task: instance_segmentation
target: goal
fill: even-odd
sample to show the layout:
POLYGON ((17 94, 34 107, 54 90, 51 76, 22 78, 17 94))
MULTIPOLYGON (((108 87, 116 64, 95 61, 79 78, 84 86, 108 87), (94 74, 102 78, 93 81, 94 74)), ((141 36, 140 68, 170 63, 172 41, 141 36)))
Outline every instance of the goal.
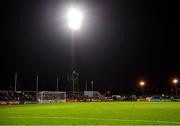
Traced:
POLYGON ((37 99, 38 103, 50 103, 61 102, 65 102, 66 100, 66 92, 54 91, 42 91, 38 93, 37 94, 37 99))

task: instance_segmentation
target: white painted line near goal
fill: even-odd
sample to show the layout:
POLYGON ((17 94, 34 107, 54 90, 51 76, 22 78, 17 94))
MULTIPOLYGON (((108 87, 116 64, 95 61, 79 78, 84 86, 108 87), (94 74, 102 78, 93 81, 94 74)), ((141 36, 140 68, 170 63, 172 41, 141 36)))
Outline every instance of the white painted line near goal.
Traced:
POLYGON ((89 120, 104 121, 108 121, 106 120, 113 121, 128 122, 128 121, 131 122, 139 122, 154 123, 152 122, 157 123, 162 123, 169 124, 180 125, 180 122, 169 121, 157 120, 130 120, 118 119, 106 118, 100 119, 102 118, 86 118, 72 117, 68 117, 52 116, 42 116, 44 117, 40 116, 41 117, 37 116, 31 116, 33 117, 29 116, 11 116, 7 117, 0 117, 1 118, 5 118, 3 119, 7 118, 8 119, 12 118, 19 119, 17 118, 28 119, 32 118, 35 119, 61 119, 76 120, 89 120))
MULTIPOLYGON (((121 125, 80 125, 74 124, 76 125, 0 125, 1 126, 125 126, 120 124, 121 125)), ((178 125, 143 125, 141 124, 141 126, 176 126, 178 125)), ((140 126, 140 125, 124 125, 127 126, 140 126)))
MULTIPOLYGON (((76 125, 0 125, 1 126, 140 126, 140 125, 120 125, 122 124, 118 125, 85 125, 87 124, 83 125, 79 125, 75 124, 76 125)), ((141 126, 176 126, 178 125, 143 125, 141 124, 141 126)))

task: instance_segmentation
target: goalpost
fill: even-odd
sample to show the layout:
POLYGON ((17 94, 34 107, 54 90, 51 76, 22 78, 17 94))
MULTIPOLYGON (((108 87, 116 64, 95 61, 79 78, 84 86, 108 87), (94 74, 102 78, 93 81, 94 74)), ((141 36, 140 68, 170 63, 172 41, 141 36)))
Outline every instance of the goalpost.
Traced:
POLYGON ((42 91, 38 93, 37 94, 37 99, 38 103, 50 103, 61 102, 65 102, 66 100, 66 92, 54 91, 42 91))

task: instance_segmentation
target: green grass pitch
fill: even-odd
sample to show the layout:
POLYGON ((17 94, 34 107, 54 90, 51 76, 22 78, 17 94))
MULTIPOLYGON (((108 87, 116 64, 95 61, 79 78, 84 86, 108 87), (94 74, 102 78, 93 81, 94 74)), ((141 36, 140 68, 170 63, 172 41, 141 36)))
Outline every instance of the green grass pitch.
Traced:
POLYGON ((0 125, 58 125, 141 125, 180 125, 180 102, 78 102, 76 103, 70 103, 48 104, 40 104, 5 106, 0 106, 0 125))

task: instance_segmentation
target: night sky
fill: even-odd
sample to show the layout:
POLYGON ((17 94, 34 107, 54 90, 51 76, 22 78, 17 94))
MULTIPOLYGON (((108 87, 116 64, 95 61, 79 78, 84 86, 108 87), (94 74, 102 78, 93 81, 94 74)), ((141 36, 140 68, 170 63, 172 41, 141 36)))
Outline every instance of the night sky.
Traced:
POLYGON ((80 74, 79 79, 82 91, 84 87, 85 80, 94 80, 94 89, 102 92, 109 90, 115 93, 133 92, 137 88, 136 85, 139 80, 144 80, 148 83, 148 88, 161 92, 169 90, 169 79, 180 74, 180 55, 179 46, 180 34, 179 6, 178 2, 169 0, 159 1, 144 0, 140 1, 132 0, 58 0, 15 0, 7 2, 1 2, 1 44, 0 48, 1 58, 1 64, 0 89, 13 89, 15 72, 18 72, 18 86, 19 90, 35 90, 36 75, 39 74, 39 89, 44 90, 56 90, 56 77, 60 76, 60 90, 63 90, 67 82, 67 76, 71 71, 72 34, 67 26, 67 22, 64 18, 66 9, 72 5, 79 6, 83 10, 84 20, 82 27, 76 34, 76 40, 77 44, 76 48, 77 70, 80 74))

